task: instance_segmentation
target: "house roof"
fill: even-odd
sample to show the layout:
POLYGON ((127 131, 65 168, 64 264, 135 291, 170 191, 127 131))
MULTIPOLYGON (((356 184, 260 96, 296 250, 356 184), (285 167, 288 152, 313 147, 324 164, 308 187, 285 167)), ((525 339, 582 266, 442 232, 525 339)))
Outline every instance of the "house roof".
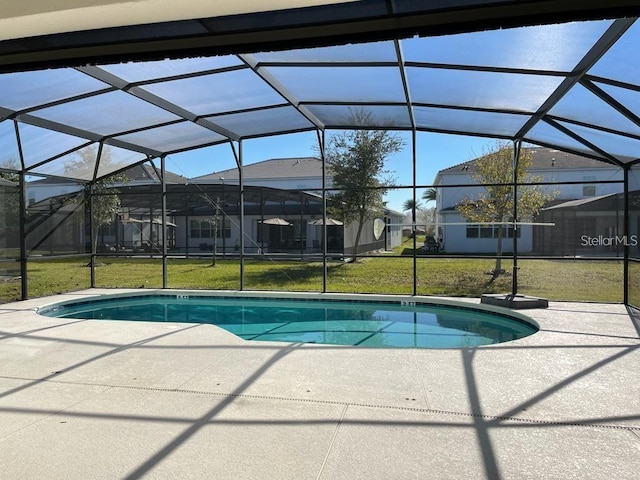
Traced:
MULTIPOLYGON (((148 179, 159 182, 159 171, 157 171, 148 164, 140 164, 133 168, 125 170, 124 172, 130 179, 143 181, 148 179)), ((181 175, 165 170, 165 183, 177 183, 181 184, 185 183, 187 179, 181 175)))
MULTIPOLYGON (((584 157, 576 154, 545 147, 527 147, 522 149, 531 154, 531 164, 528 170, 533 171, 555 169, 567 169, 618 168, 615 166, 605 162, 584 157)), ((483 156, 440 170, 437 175, 447 173, 472 172, 476 170, 476 162, 483 156)))
POLYGON ((618 194, 615 193, 604 195, 572 200, 563 202, 541 209, 544 210, 550 210, 568 208, 578 207, 596 202, 606 198, 615 198, 618 194))
MULTIPOLYGON (((243 173, 244 180, 253 179, 276 179, 299 178, 322 178, 322 161, 314 157, 302 157, 300 158, 280 158, 270 159, 244 166, 243 173)), ((209 181, 220 182, 221 177, 225 182, 230 181, 239 181, 239 170, 235 168, 203 175, 190 180, 192 181, 205 182, 209 181)))
MULTIPOLYGON (((595 211, 600 210, 609 212, 624 209, 624 193, 618 193, 610 194, 563 202, 541 209, 544 211, 552 211, 566 209, 575 209, 579 208, 585 211, 595 211)), ((629 191, 629 207, 632 211, 640 209, 640 190, 629 191)))
POLYGON ((13 182, 2 177, 0 177, 0 186, 13 186, 13 187, 17 186, 17 183, 13 182))
MULTIPOLYGON (((121 172, 124 175, 131 181, 141 182, 150 181, 154 183, 159 183, 160 181, 159 177, 154 168, 147 164, 138 164, 121 172)), ((48 184, 79 183, 74 180, 61 177, 46 177, 30 183, 39 185, 48 184)), ((184 184, 187 180, 186 178, 173 172, 165 171, 165 183, 171 183, 184 184)))

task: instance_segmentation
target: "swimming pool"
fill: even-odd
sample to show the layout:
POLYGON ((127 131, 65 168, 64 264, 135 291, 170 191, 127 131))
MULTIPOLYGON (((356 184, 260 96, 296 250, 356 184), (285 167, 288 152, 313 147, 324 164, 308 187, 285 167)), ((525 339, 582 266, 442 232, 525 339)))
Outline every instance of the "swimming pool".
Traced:
POLYGON ((332 344, 369 347, 428 348, 461 348, 506 342, 531 335, 538 330, 534 323, 518 316, 465 306, 424 303, 413 300, 344 300, 312 298, 268 298, 187 294, 107 295, 87 300, 64 302, 39 309, 38 314, 53 317, 83 319, 118 320, 214 324, 246 340, 332 344))

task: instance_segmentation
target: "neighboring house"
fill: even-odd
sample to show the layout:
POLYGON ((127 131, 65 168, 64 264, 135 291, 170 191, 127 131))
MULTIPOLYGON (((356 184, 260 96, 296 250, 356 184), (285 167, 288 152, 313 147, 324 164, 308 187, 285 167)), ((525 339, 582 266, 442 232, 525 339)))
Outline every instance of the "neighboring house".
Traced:
MULTIPOLYGON (((316 191, 321 195, 322 185, 322 163, 320 159, 313 157, 304 157, 300 158, 275 158, 243 166, 243 183, 247 186, 266 186, 286 190, 293 190, 316 191)), ((212 183, 239 184, 239 170, 234 168, 193 178, 188 181, 195 183, 212 183)), ((327 175, 325 181, 326 188, 332 188, 332 177, 327 175)))
MULTIPOLYGON (((550 182, 559 184, 539 187, 552 195, 554 199, 534 221, 555 223, 555 226, 520 226, 518 237, 518 253, 561 254, 561 243, 547 241, 551 238, 574 238, 579 240, 584 235, 608 234, 622 231, 619 223, 606 222, 601 219, 574 224, 569 232, 557 214, 543 213, 551 210, 558 212, 564 208, 586 206, 592 201, 622 192, 623 170, 615 165, 544 147, 525 148, 533 156, 528 174, 541 178, 541 182, 550 182)), ((497 242, 497 226, 467 223, 456 207, 466 200, 476 198, 485 188, 474 186, 475 159, 439 171, 434 182, 437 192, 437 231, 446 253, 495 253, 497 242)), ((507 227, 503 240, 503 253, 513 252, 513 229, 507 227)), ((598 215, 611 217, 613 211, 598 215)), ((592 217, 596 214, 591 210, 592 217)))
MULTIPOLYGON (((65 252, 85 252, 88 245, 88 233, 84 216, 83 198, 77 196, 82 194, 84 184, 68 179, 50 177, 28 182, 25 194, 27 205, 27 248, 32 251, 65 252)), ((112 251, 117 249, 144 250, 145 246, 149 246, 161 236, 161 226, 159 209, 154 211, 148 207, 141 207, 139 202, 129 201, 121 201, 123 213, 115 218, 111 224, 100 226, 98 233, 98 250, 112 251)), ((127 178, 126 183, 114 184, 121 197, 150 185, 159 185, 160 181, 158 174, 154 168, 146 164, 141 164, 121 172, 127 178)), ((169 184, 186 184, 186 178, 169 172, 165 172, 165 181, 169 184)), ((167 236, 170 242, 174 234, 170 227, 167 236)))
MULTIPOLYGON (((241 231, 244 235, 244 253, 280 252, 285 253, 317 253, 323 251, 323 229, 318 224, 322 217, 322 161, 312 158, 271 159, 245 166, 243 170, 243 196, 241 205, 238 169, 225 170, 190 179, 169 172, 165 172, 168 223, 165 234, 168 249, 173 253, 196 254, 214 251, 233 255, 239 251, 241 231), (276 225, 271 222, 277 218, 285 220, 289 225, 276 225), (240 206, 244 207, 244 225, 240 228, 240 206)), ((126 184, 114 185, 121 202, 122 212, 108 225, 102 225, 98 233, 98 251, 146 251, 151 253, 159 251, 162 237, 160 178, 152 167, 145 163, 124 172, 128 178, 126 184)), ((84 252, 88 232, 84 228, 84 209, 67 198, 82 192, 83 185, 71 181, 48 178, 29 183, 28 194, 31 217, 29 249, 56 252, 74 250, 84 252)), ((394 247, 401 244, 400 213, 388 209, 376 222, 374 218, 364 227, 358 253, 394 247)), ((342 255, 353 255, 354 225, 335 225, 327 225, 327 251, 342 255)), ((328 189, 333 183, 328 175, 324 182, 328 189)))
MULTIPOLYGON (((37 180, 28 181, 26 196, 27 206, 55 197, 80 192, 84 187, 84 183, 77 182, 72 179, 53 177, 48 177, 37 180)), ((160 184, 159 173, 151 166, 147 164, 140 164, 123 171, 122 173, 127 179, 126 187, 134 187, 139 185, 160 184)), ((171 172, 165 172, 165 182, 169 184, 185 184, 188 179, 180 175, 175 174, 171 172)))
MULTIPOLYGON (((317 224, 322 217, 322 210, 310 209, 307 213, 301 214, 306 204, 321 203, 322 197, 322 161, 314 156, 300 158, 281 158, 271 159, 243 166, 243 183, 245 187, 266 187, 300 194, 300 202, 281 202, 281 205, 264 205, 265 212, 261 215, 257 212, 245 213, 245 221, 244 230, 252 241, 245 241, 245 251, 249 253, 263 251, 274 251, 310 253, 323 251, 322 227, 317 224), (268 225, 269 217, 283 217, 291 226, 268 225)), ((389 249, 401 245, 402 233, 399 224, 403 214, 387 209, 377 222, 373 217, 363 228, 358 253, 381 249, 389 249)), ((353 246, 357 225, 327 225, 327 251, 332 252, 339 252, 345 255, 354 255, 353 246)), ((234 168, 190 179, 189 182, 198 185, 222 184, 227 189, 239 184, 239 170, 234 168)), ((228 244, 236 246, 239 240, 239 226, 231 222, 225 228, 228 244)), ((333 186, 332 176, 326 173, 324 184, 327 189, 333 186)), ((204 219, 192 217, 189 221, 191 229, 204 219)), ((179 251, 186 243, 179 238, 176 243, 179 251)), ((177 218, 176 222, 180 231, 182 218, 177 218)), ((217 248, 224 248, 220 243, 225 238, 217 240, 217 248)), ((193 237, 189 246, 193 248, 193 237)))
POLYGON ((624 193, 616 193, 563 202, 544 208, 539 217, 539 221, 555 223, 555 227, 546 232, 534 229, 534 244, 536 253, 544 255, 580 256, 600 254, 623 256, 625 243, 630 246, 632 255, 639 253, 640 215, 640 190, 629 191, 629 236, 624 236, 624 193))

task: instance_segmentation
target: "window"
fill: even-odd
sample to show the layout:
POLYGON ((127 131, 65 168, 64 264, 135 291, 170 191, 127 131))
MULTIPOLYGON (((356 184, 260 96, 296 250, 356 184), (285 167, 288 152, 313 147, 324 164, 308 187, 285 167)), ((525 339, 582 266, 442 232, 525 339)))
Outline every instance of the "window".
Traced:
POLYGON ((190 238, 202 238, 211 239, 213 236, 213 228, 211 220, 195 220, 191 219, 190 222, 190 238))
MULTIPOLYGON (((498 238, 499 232, 499 225, 487 225, 469 224, 466 228, 466 238, 498 238)), ((503 238, 514 238, 514 228, 503 224, 503 230, 502 234, 503 238)), ((517 237, 521 238, 521 229, 517 229, 517 237)))
MULTIPOLYGON (((212 217, 211 219, 201 220, 190 220, 190 238, 213 239, 213 228, 215 221, 212 217)), ((220 218, 217 225, 216 238, 231 238, 231 221, 227 218, 224 219, 220 218)))
MULTIPOLYGON (((506 231, 505 238, 513 238, 514 236, 514 228, 512 227, 507 227, 506 231)), ((522 230, 521 228, 517 230, 517 238, 521 238, 521 234, 522 230)))

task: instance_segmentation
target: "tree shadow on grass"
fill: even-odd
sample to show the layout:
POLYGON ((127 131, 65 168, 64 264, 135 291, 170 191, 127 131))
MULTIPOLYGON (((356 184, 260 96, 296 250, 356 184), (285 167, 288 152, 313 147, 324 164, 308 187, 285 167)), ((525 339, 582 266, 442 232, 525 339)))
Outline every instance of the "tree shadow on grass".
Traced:
MULTIPOLYGON (((274 285, 281 286, 290 286, 293 284, 298 284, 308 290, 315 290, 313 282, 317 281, 319 290, 322 286, 323 268, 322 263, 315 263, 311 264, 295 262, 287 265, 278 264, 271 266, 267 263, 258 266, 259 272, 251 269, 257 265, 247 266, 245 270, 245 281, 249 288, 255 287, 264 288, 274 285)), ((340 264, 331 264, 327 266, 327 275, 329 276, 330 272, 342 266, 341 262, 340 264)))
POLYGON ((503 293, 510 289, 511 279, 511 274, 506 274, 494 275, 490 273, 486 273, 486 278, 480 278, 476 272, 470 272, 468 273, 457 273, 454 277, 450 287, 452 291, 446 294, 450 294, 479 297, 483 294, 492 293, 503 293))

